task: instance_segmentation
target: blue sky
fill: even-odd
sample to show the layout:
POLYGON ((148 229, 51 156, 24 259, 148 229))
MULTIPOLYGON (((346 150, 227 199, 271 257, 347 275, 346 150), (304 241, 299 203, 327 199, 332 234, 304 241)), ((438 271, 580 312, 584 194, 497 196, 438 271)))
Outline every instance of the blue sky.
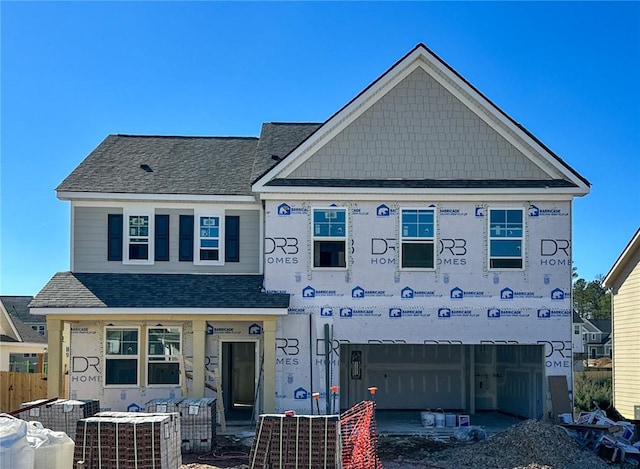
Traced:
POLYGON ((229 3, 207 2, 5 2, 1 2, 1 184, 0 295, 35 295, 56 271, 69 270, 69 203, 57 200, 54 188, 110 133, 181 135, 224 135, 257 136, 262 122, 279 121, 321 122, 329 117, 421 41, 592 183, 592 193, 574 202, 573 257, 580 276, 589 280, 607 272, 640 225, 640 3, 632 2, 475 2, 229 3))

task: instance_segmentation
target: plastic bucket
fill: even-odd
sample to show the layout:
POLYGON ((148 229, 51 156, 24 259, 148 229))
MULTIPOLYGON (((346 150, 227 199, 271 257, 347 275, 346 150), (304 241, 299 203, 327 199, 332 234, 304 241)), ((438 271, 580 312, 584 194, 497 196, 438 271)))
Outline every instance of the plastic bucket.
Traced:
POLYGON ((445 414, 445 425, 448 427, 456 427, 457 425, 457 418, 456 414, 445 414))
POLYGON ((423 427, 433 427, 435 423, 435 416, 433 412, 429 411, 422 411, 421 414, 421 419, 423 427))
POLYGON ((441 428, 440 427, 445 427, 445 415, 444 413, 436 412, 435 414, 434 412, 435 427, 441 428))

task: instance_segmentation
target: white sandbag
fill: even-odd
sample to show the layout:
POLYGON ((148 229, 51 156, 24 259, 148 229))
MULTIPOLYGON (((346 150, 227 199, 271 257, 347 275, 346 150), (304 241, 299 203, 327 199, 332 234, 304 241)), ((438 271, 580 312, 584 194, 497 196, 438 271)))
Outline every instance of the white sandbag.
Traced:
POLYGON ((54 431, 43 427, 40 422, 29 422, 27 435, 27 439, 34 450, 34 469, 73 469, 73 460, 75 445, 73 441, 65 432, 54 431))
POLYGON ((0 467, 4 468, 19 469, 34 469, 34 450, 29 443, 27 438, 28 426, 27 422, 16 418, 8 414, 0 414, 0 467))

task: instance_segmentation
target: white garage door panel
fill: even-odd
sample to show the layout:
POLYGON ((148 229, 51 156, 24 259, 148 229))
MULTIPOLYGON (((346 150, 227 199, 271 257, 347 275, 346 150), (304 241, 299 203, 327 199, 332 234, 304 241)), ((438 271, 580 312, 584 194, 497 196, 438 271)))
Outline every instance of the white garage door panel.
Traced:
POLYGON ((409 369, 397 370, 389 369, 387 370, 369 370, 367 374, 367 382, 379 388, 376 394, 377 406, 381 409, 435 409, 439 407, 446 409, 460 409, 464 407, 462 401, 462 378, 459 370, 433 370, 409 369))
POLYGON ((371 345, 364 347, 366 376, 365 382, 370 386, 379 387, 376 396, 377 406, 381 409, 425 409, 429 408, 458 409, 465 408, 462 401, 463 391, 462 365, 463 357, 463 348, 459 346, 427 345, 371 345))

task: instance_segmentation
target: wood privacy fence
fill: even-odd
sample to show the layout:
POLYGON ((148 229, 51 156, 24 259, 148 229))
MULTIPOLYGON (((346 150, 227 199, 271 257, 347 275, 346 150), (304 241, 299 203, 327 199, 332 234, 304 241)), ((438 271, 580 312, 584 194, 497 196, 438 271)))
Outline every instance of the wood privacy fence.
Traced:
POLYGON ((32 401, 38 399, 45 399, 47 396, 47 387, 46 374, 36 373, 22 373, 16 372, 0 371, 0 412, 9 412, 20 408, 21 403, 32 401))

